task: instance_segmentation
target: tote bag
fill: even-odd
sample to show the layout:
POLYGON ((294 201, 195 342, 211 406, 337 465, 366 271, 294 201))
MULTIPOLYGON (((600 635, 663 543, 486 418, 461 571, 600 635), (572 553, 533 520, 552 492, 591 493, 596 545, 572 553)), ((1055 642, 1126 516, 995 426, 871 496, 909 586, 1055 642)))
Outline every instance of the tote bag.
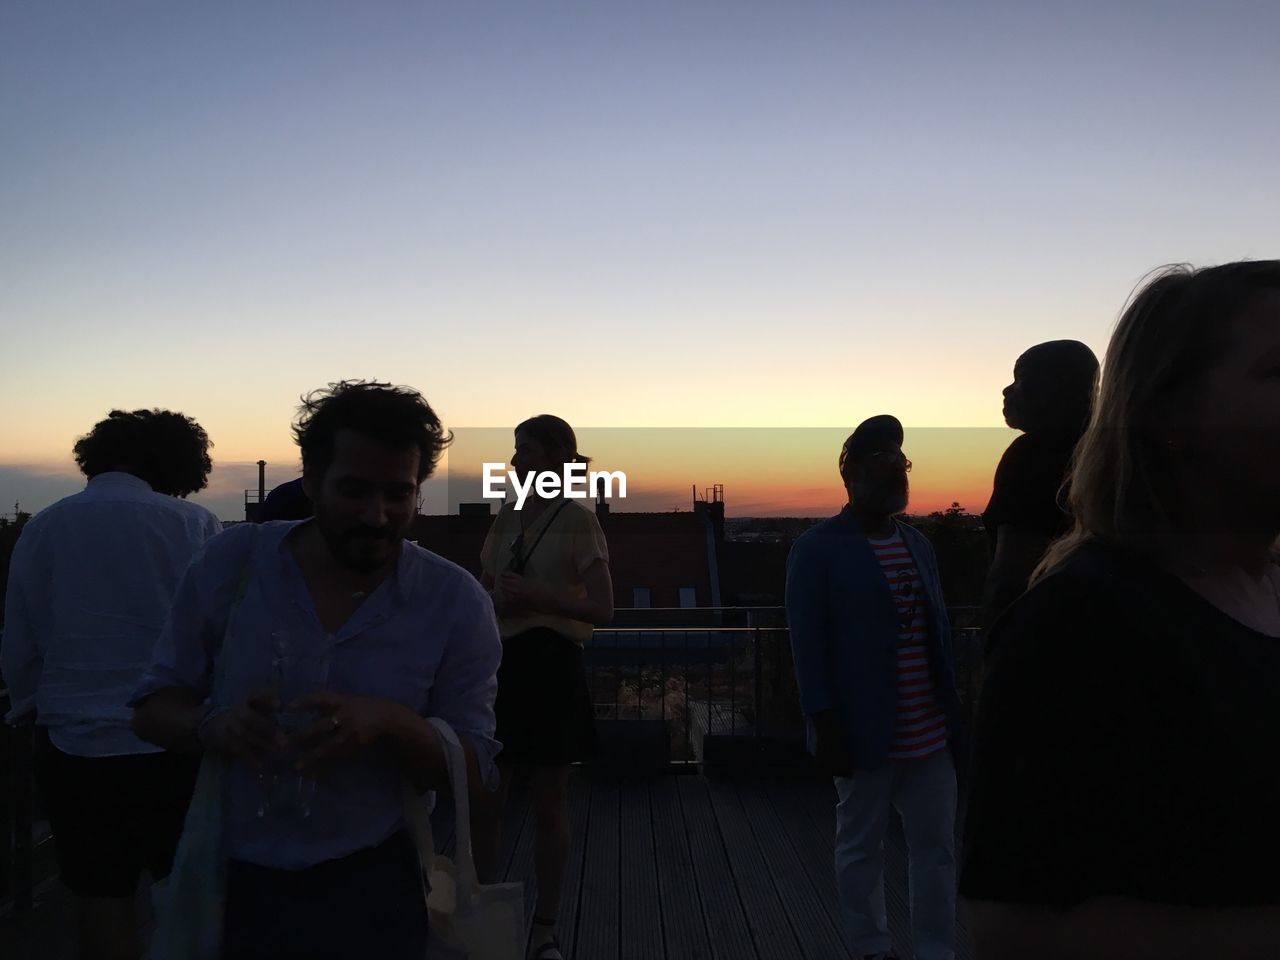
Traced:
POLYGON ((153 960, 217 960, 221 957, 226 877, 226 857, 222 842, 223 789, 226 760, 207 753, 201 766, 170 876, 153 887, 152 895, 157 918, 150 953, 153 960))
POLYGON ((421 799, 406 781, 405 790, 405 820, 416 843, 424 876, 428 886, 429 938, 426 960, 523 960, 526 941, 523 883, 479 884, 476 875, 471 844, 466 759, 456 734, 445 721, 432 717, 430 721, 442 740, 455 804, 456 862, 436 853, 430 823, 421 799))
MULTIPOLYGON (((152 960, 221 960, 222 950, 227 858, 224 842, 223 807, 227 760, 207 750, 202 761, 169 877, 153 885, 152 894, 156 923, 149 953, 152 960)), ((233 635, 235 617, 248 585, 250 565, 257 539, 256 529, 245 558, 235 596, 228 612, 221 653, 217 662, 213 681, 214 703, 223 684, 224 666, 233 635)))

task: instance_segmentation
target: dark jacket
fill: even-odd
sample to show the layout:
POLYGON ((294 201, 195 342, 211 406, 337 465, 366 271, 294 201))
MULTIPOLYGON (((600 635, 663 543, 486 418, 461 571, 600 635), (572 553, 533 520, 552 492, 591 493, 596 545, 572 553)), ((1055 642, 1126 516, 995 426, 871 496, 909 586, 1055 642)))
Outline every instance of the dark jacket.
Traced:
MULTIPOLYGON (((848 506, 839 514, 812 527, 795 542, 787 563, 786 604, 795 668, 803 712, 808 717, 828 709, 836 711, 855 769, 876 769, 886 762, 894 733, 896 715, 898 622, 896 607, 879 561, 848 506)), ((927 646, 936 700, 946 716, 953 747, 961 718, 949 624, 933 548, 922 534, 904 522, 896 524, 917 565, 926 594, 928 617, 927 646)), ((812 720, 807 729, 810 752, 816 747, 812 720)))

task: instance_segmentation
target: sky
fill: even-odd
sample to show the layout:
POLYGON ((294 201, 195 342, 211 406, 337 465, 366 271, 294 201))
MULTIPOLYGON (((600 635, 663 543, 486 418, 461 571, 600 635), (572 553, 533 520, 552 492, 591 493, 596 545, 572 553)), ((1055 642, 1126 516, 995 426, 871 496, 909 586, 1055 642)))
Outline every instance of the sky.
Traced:
MULTIPOLYGON (((288 428, 300 394, 340 378, 369 377, 417 386, 453 429, 508 428, 533 413, 554 412, 581 428, 850 428, 869 414, 895 412, 911 430, 981 429, 982 444, 912 474, 920 503, 978 502, 1004 442, 999 396, 1019 352, 1040 340, 1076 337, 1103 354, 1112 324, 1134 285, 1156 265, 1278 255, 1280 128, 1274 121, 1280 7, 1268 2, 1013 4, 883 2, 394 2, 72 3, 5 0, 0 16, 0 507, 37 508, 79 487, 69 447, 112 407, 171 407, 198 418, 214 440, 215 471, 201 500, 233 520, 263 458, 272 484, 297 471, 288 428)), ((756 457, 667 463, 663 490, 725 483, 729 514, 834 505, 830 467, 761 484, 756 457)))

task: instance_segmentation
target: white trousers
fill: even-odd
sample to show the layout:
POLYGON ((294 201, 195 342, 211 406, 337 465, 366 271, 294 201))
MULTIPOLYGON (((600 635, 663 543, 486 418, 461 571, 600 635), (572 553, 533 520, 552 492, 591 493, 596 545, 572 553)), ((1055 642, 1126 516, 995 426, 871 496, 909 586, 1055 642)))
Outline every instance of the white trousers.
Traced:
POLYGON ((878 770, 857 772, 851 777, 834 779, 839 800, 836 810, 835 866, 843 916, 848 937, 856 958, 892 949, 885 908, 884 877, 884 847, 891 805, 900 813, 908 850, 911 923, 915 960, 955 960, 956 897, 955 830, 957 795, 956 776, 949 750, 944 749, 924 759, 890 761, 878 770))

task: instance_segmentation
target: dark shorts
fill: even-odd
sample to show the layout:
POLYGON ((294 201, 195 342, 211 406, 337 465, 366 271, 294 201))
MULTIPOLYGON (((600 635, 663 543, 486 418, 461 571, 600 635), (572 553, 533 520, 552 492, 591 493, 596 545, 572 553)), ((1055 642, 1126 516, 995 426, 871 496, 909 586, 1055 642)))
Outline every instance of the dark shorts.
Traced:
POLYGON ((594 716, 583 664, 583 649, 579 644, 549 628, 537 627, 503 640, 503 658, 498 674, 498 691, 495 706, 498 740, 503 744, 500 760, 520 764, 558 766, 589 759, 594 753, 596 744, 594 716))
POLYGON ((37 745, 36 774, 52 830, 61 878, 65 885, 83 898, 133 898, 144 868, 155 880, 168 875, 198 772, 199 757, 167 753, 106 757, 82 757, 66 754, 51 743, 45 730, 40 731, 37 745))
POLYGON ((223 960, 353 960, 366 957, 381 960, 421 960, 426 950, 428 920, 417 853, 406 831, 401 831, 377 846, 300 870, 279 870, 231 860, 228 866, 223 960))

